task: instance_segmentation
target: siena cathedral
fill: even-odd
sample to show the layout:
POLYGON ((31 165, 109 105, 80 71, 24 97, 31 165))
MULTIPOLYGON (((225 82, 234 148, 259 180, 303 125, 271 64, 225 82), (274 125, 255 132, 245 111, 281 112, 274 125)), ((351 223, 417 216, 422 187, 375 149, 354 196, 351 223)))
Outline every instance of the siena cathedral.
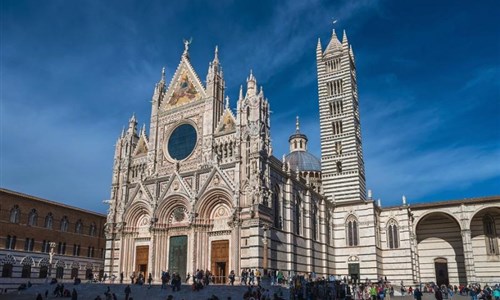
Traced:
POLYGON ((355 58, 346 33, 340 41, 334 31, 325 49, 319 39, 316 50, 321 159, 308 152, 308 137, 301 132, 298 118, 289 138, 289 153, 280 158, 273 156, 271 140, 270 103, 251 71, 246 80, 246 87, 241 87, 234 111, 229 106, 229 98, 225 96, 225 83, 217 49, 203 84, 190 62, 188 41, 172 80, 167 84, 164 69, 152 95, 149 135, 144 127, 138 131, 136 116, 132 117, 116 143, 109 209, 106 226, 105 272, 111 275, 150 274, 158 281, 163 271, 178 272, 182 277, 199 269, 210 270, 216 279, 223 280, 233 269, 237 275, 245 268, 259 269, 264 273, 281 270, 286 275, 315 273, 319 276, 335 275, 352 281, 379 278, 386 275, 389 280, 411 284, 430 281, 442 284, 488 283, 500 281, 500 196, 409 205, 403 195, 400 206, 383 207, 373 199, 370 190, 366 190, 355 58))

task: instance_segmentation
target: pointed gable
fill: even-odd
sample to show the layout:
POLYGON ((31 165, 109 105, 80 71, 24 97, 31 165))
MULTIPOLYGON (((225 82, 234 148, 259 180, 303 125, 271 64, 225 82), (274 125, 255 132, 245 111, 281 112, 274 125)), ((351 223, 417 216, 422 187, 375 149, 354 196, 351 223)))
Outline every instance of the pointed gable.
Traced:
POLYGON ((142 155, 147 154, 148 150, 147 142, 148 143, 146 136, 143 134, 141 134, 141 135, 133 153, 134 153, 134 156, 142 155))
POLYGON ((233 114, 230 109, 225 109, 223 114, 220 120, 218 126, 217 124, 216 134, 221 134, 219 135, 231 133, 236 131, 236 120, 233 114))
POLYGON ((173 77, 166 94, 165 95, 161 107, 164 109, 170 109, 184 105, 191 102, 198 101, 205 97, 205 90, 199 78, 190 63, 188 58, 184 55, 183 55, 179 65, 173 77))

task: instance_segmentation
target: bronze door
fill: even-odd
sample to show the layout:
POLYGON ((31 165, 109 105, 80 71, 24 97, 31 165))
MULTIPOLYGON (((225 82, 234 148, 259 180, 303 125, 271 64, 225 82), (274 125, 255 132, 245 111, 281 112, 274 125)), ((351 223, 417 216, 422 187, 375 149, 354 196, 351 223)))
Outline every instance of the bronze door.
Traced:
POLYGON ((211 271, 214 279, 214 283, 226 283, 227 279, 229 263, 229 240, 223 240, 219 241, 212 241, 211 258, 211 271))
POLYGON ((135 268, 136 272, 136 276, 137 276, 141 273, 147 278, 148 263, 149 251, 149 246, 137 246, 136 249, 136 266, 135 268))
POLYGON ((170 238, 169 251, 169 268, 170 274, 177 273, 179 274, 182 281, 186 277, 187 265, 187 236, 174 236, 170 238))

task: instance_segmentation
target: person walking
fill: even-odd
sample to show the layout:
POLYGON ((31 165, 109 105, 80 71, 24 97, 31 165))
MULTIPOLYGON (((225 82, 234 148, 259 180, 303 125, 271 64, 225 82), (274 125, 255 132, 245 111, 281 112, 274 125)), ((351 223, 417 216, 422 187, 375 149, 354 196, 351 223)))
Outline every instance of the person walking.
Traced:
POLYGON ((43 298, 41 294, 39 292, 36 298, 36 300, 43 300, 43 298))
POLYGON ((123 284, 124 275, 122 271, 120 274, 120 284, 123 284))
POLYGON ((150 289, 152 284, 153 278, 152 280, 152 275, 153 274, 149 273, 148 280, 148 289, 150 289))
POLYGON ((417 300, 422 300, 422 297, 423 295, 419 288, 417 287, 414 292, 414 298, 417 300))
POLYGON ((76 290, 74 287, 71 295, 71 300, 76 300, 78 299, 78 295, 76 290))
POLYGON ((435 299, 438 300, 443 300, 443 296, 441 290, 440 291, 439 287, 436 286, 434 289, 435 289, 435 299))
POLYGON ((129 300, 129 296, 131 292, 130 284, 129 286, 128 284, 124 291, 125 293, 125 300, 129 300))
POLYGON ((235 274, 234 270, 231 270, 229 275, 230 285, 234 285, 235 278, 235 274))

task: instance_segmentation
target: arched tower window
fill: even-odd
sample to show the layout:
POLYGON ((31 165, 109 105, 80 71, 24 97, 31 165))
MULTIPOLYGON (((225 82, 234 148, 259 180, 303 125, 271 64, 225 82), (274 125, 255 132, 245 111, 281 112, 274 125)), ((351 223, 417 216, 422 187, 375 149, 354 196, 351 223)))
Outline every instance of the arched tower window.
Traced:
POLYGON ((489 215, 485 215, 483 218, 483 223, 484 233, 486 241, 486 245, 487 255, 500 255, 498 247, 497 237, 494 219, 489 215))
POLYGON ((295 232, 296 234, 300 234, 301 232, 301 228, 302 224, 301 219, 302 215, 301 214, 301 206, 302 206, 300 197, 297 195, 296 194, 295 209, 295 232))
POLYGON ((48 213, 45 219, 45 228, 50 229, 52 229, 53 225, 53 217, 52 213, 48 213))
POLYGON ((19 207, 20 206, 16 205, 11 209, 10 214, 10 222, 13 223, 19 223, 20 211, 19 207))
POLYGON ((28 217, 28 225, 32 226, 36 226, 37 224, 38 215, 36 209, 32 209, 29 214, 28 217))
POLYGON ((388 222, 387 231, 387 237, 388 247, 391 249, 395 249, 399 248, 399 231, 398 226, 395 220, 391 220, 388 222))
POLYGON ((351 215, 347 218, 346 223, 346 229, 347 245, 352 247, 354 246, 358 246, 359 242, 358 235, 358 223, 357 218, 353 215, 351 215))
POLYGON ((60 226, 60 230, 64 232, 66 232, 68 230, 68 226, 69 224, 68 220, 66 216, 64 216, 61 220, 60 226))

